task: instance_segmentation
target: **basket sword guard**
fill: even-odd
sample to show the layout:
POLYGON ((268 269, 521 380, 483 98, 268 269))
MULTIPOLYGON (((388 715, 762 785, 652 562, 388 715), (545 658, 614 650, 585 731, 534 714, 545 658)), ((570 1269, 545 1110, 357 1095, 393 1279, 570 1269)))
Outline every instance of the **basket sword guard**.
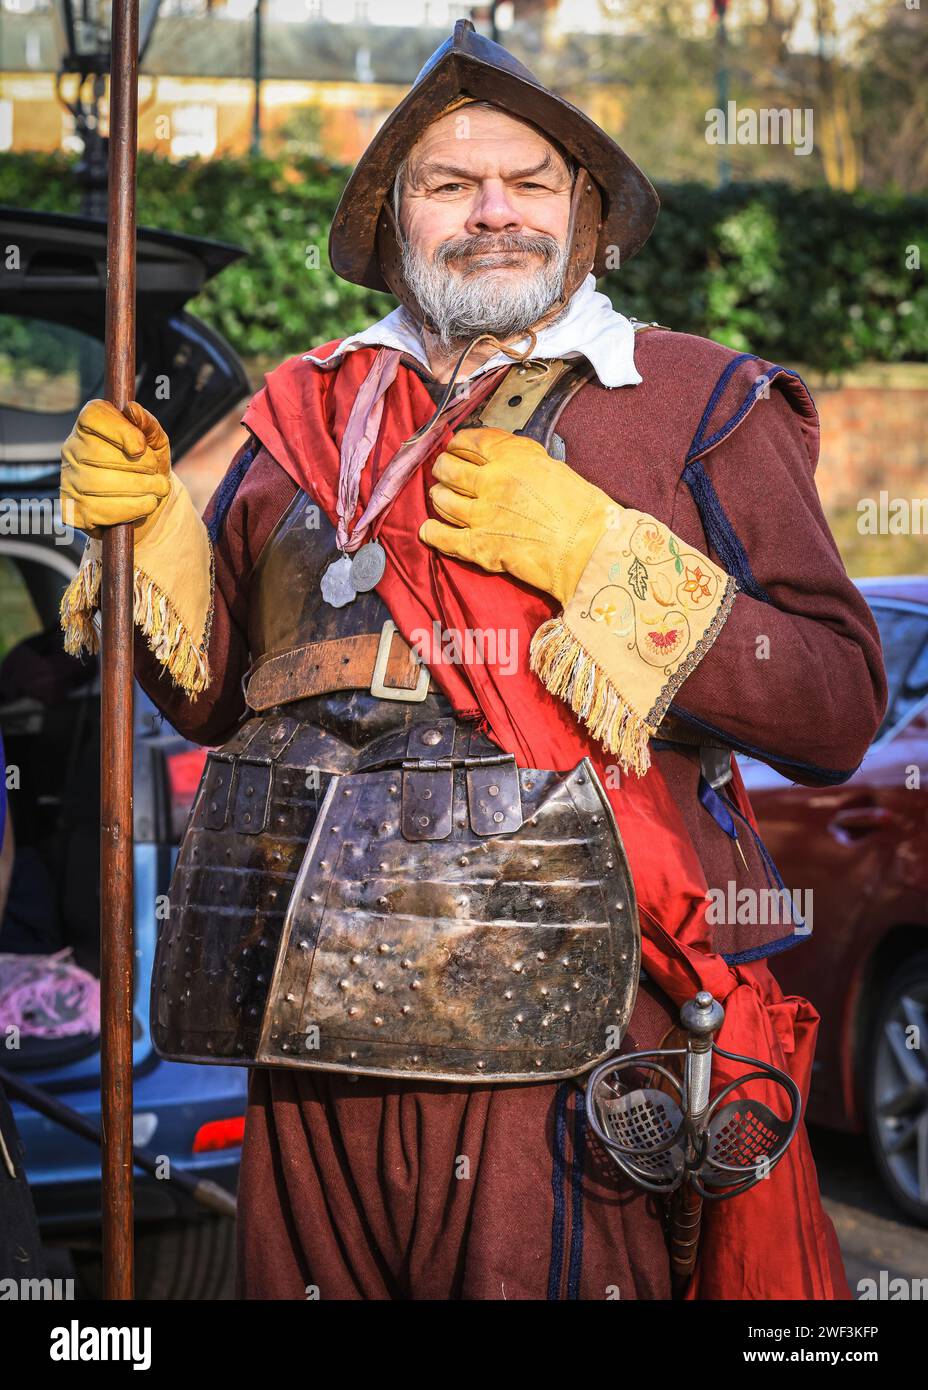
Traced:
POLYGON ((615 1055, 599 1065, 589 1076, 586 1093, 588 1118, 595 1133, 625 1176, 642 1189, 672 1197, 670 1228, 671 1266, 677 1291, 684 1289, 695 1267, 703 1199, 723 1200, 742 1194, 771 1173, 794 1139, 801 1115, 801 1093, 792 1078, 769 1063, 725 1051, 714 1040, 725 1018, 724 1009, 708 991, 701 991, 681 1007, 680 1021, 687 1034, 686 1047, 655 1049, 615 1055), (785 1119, 759 1100, 731 1096, 753 1080, 778 1085, 789 1101, 789 1114, 785 1119), (712 1065, 714 1055, 742 1064, 747 1070, 712 1095, 712 1065), (650 1071, 664 1085, 634 1086, 628 1072, 650 1071), (672 1069, 674 1058, 681 1077, 672 1069))

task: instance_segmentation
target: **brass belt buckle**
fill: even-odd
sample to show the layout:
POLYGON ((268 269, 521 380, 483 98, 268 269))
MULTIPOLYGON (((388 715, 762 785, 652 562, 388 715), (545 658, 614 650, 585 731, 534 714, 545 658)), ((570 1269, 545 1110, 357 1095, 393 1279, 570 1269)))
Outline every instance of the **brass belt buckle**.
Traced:
POLYGON ((395 623, 388 618, 383 625, 374 666, 369 692, 377 698, 413 702, 423 702, 429 693, 430 674, 428 667, 422 664, 416 686, 411 689, 400 687, 386 687, 385 682, 386 671, 393 636, 397 630, 395 623))

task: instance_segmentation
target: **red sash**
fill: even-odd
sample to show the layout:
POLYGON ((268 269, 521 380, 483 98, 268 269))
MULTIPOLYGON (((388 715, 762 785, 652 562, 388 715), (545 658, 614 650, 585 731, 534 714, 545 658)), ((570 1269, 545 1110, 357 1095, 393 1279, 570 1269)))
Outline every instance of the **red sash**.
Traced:
MULTIPOLYGON (((407 642, 423 632, 494 634, 480 649, 485 659, 468 664, 431 663, 432 674, 459 714, 483 715, 483 727, 520 766, 567 770, 589 756, 608 792, 633 871, 641 921, 643 964, 649 975, 678 1006, 703 987, 724 1003, 726 1015, 719 1042, 732 1052, 763 1058, 791 1073, 806 1099, 819 1017, 808 1001, 783 995, 764 962, 731 966, 709 949, 705 877, 685 825, 655 759, 645 777, 617 776, 607 754, 587 737, 571 712, 530 672, 528 654, 532 634, 558 610, 552 599, 517 581, 447 557, 418 541, 419 526, 432 512, 428 496, 432 465, 452 434, 449 428, 437 437, 431 458, 410 480, 385 517, 379 535, 388 559, 378 591, 407 642)), ((822 1209, 814 1165, 803 1125, 787 1155, 770 1177, 745 1196, 706 1205, 702 1246, 691 1298, 820 1299, 850 1297, 831 1224, 822 1209)), ((340 366, 324 370, 295 357, 272 373, 250 404, 242 421, 335 523, 340 442, 353 401, 373 361, 374 350, 364 348, 347 354, 340 366)), ((361 482, 359 510, 367 503, 371 486, 400 445, 430 418, 435 406, 415 372, 402 365, 386 396, 382 428, 361 482)), ((750 807, 736 767, 733 792, 742 813, 750 815, 750 807)), ((777 1094, 764 1098, 777 1107, 777 1094)), ((327 356, 331 343, 315 353, 327 356)), ((716 1063, 720 1081, 725 1063, 716 1063)))

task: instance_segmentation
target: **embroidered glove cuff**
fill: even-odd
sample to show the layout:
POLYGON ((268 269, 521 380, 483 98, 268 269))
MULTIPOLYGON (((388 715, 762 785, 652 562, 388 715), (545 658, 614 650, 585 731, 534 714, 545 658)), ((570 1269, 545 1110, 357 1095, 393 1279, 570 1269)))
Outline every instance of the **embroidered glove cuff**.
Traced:
MULTIPOLYGON (((171 473, 171 490, 150 528, 135 545, 133 587, 134 619, 154 655, 166 668, 175 682, 193 698, 209 684, 210 676, 207 657, 214 576, 212 549, 206 529, 182 483, 171 473)), ((94 619, 98 608, 102 565, 102 542, 89 538, 78 572, 63 594, 60 609, 65 648, 71 655, 99 650, 99 638, 94 619)))
POLYGON ((562 614, 540 626, 531 643, 531 665, 549 690, 565 701, 609 752, 616 754, 623 770, 644 774, 650 763, 648 744, 677 690, 713 644, 730 612, 737 588, 735 581, 704 555, 687 547, 662 523, 634 509, 622 508, 596 545, 562 614))

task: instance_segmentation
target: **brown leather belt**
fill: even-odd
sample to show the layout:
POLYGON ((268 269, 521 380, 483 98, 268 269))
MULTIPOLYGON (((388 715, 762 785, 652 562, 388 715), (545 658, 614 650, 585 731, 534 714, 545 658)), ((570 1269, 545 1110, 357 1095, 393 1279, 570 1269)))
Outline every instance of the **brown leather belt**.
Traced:
MULTIPOLYGON (((412 702, 422 701, 435 688, 427 668, 421 663, 389 618, 379 634, 369 633, 311 643, 287 651, 262 657, 243 680, 246 702, 257 713, 300 699, 351 689, 366 689, 379 698, 412 702)), ((730 748, 713 742, 673 716, 666 715, 657 732, 657 740, 699 749, 704 774, 713 786, 722 786, 731 779, 730 748)))
POLYGON ((417 702, 425 699, 431 686, 428 668, 421 664, 392 621, 388 619, 380 633, 371 633, 311 643, 283 652, 262 657, 243 680, 247 705, 257 713, 299 699, 343 690, 368 688, 378 698, 417 702))

